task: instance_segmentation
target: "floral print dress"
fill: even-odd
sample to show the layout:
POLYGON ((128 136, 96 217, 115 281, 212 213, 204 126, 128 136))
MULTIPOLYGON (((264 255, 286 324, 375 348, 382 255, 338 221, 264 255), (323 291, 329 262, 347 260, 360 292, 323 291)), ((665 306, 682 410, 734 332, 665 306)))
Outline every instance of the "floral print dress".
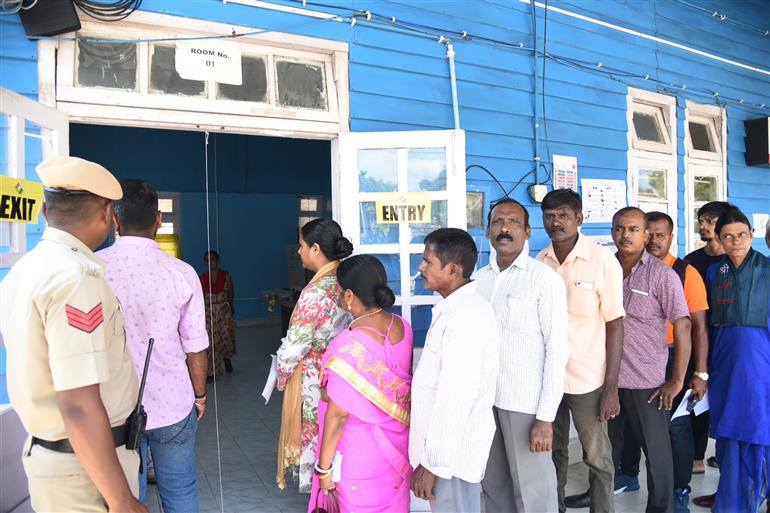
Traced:
POLYGON ((310 493, 315 459, 318 433, 318 405, 320 398, 320 379, 321 359, 330 341, 347 326, 350 320, 349 314, 339 307, 339 293, 336 276, 325 276, 307 285, 303 290, 294 309, 286 336, 277 352, 278 389, 283 390, 294 371, 299 365, 302 379, 302 395, 301 450, 299 468, 294 468, 294 477, 299 479, 299 493, 310 493))

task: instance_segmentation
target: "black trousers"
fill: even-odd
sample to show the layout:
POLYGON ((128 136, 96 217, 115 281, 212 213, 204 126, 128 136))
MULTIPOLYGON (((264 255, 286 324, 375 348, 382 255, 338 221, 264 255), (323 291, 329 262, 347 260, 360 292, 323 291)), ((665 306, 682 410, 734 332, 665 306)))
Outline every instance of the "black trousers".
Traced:
MULTIPOLYGON (((674 475, 674 489, 688 488, 692 477, 692 464, 694 457, 693 419, 698 418, 694 415, 680 417, 670 422, 669 429, 672 451, 674 475)), ((624 440, 620 465, 616 470, 627 475, 638 476, 641 456, 641 446, 638 440, 634 435, 627 420, 625 425, 624 440)), ((674 358, 674 349, 670 347, 666 378, 670 379, 674 358)), ((671 412, 675 411, 683 398, 686 388, 685 388, 675 397, 671 412)), ((692 369, 688 368, 685 386, 686 387, 691 375, 692 369)))
POLYGON ((626 389, 620 388, 619 393, 621 408, 621 414, 608 422, 610 438, 613 450, 613 461, 617 469, 621 464, 622 454, 624 443, 625 423, 628 422, 632 433, 640 443, 647 459, 647 479, 648 497, 646 513, 665 513, 671 510, 674 485, 673 462, 669 430, 670 412, 657 409, 658 401, 648 404, 648 398, 656 389, 626 389))

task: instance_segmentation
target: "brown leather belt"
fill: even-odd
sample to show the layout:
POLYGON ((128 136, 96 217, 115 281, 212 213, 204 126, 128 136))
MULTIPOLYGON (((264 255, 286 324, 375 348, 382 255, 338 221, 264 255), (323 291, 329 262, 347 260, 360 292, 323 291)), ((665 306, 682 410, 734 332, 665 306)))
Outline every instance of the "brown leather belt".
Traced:
MULTIPOLYGON (((64 453, 73 453, 75 452, 68 438, 54 441, 43 440, 33 436, 31 440, 30 451, 33 446, 38 445, 52 451, 64 453)), ((119 447, 126 444, 126 424, 111 428, 113 438, 114 446, 119 447)))

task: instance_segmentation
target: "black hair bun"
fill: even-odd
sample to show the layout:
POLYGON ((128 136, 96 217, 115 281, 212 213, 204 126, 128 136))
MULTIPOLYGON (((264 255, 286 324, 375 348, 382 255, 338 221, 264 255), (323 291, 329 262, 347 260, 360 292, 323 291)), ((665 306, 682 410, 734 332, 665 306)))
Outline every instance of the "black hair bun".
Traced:
POLYGON ((395 302, 395 296, 391 288, 385 285, 381 285, 376 288, 374 296, 376 306, 383 308, 388 308, 392 306, 395 302))
POLYGON ((351 255, 353 251, 353 245, 346 237, 341 237, 336 240, 335 245, 336 255, 336 259, 340 259, 345 258, 351 255))

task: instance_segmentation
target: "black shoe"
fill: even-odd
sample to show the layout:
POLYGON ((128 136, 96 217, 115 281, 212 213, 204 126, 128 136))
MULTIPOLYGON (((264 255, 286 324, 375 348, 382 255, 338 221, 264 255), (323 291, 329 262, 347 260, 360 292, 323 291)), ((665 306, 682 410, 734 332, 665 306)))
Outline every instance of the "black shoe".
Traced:
POLYGON ((586 508, 590 507, 591 503, 590 496, 588 492, 584 493, 565 497, 565 506, 568 508, 586 508))
POLYGON ((718 462, 717 462, 716 458, 712 456, 707 459, 707 465, 710 467, 715 468, 719 468, 718 462))

